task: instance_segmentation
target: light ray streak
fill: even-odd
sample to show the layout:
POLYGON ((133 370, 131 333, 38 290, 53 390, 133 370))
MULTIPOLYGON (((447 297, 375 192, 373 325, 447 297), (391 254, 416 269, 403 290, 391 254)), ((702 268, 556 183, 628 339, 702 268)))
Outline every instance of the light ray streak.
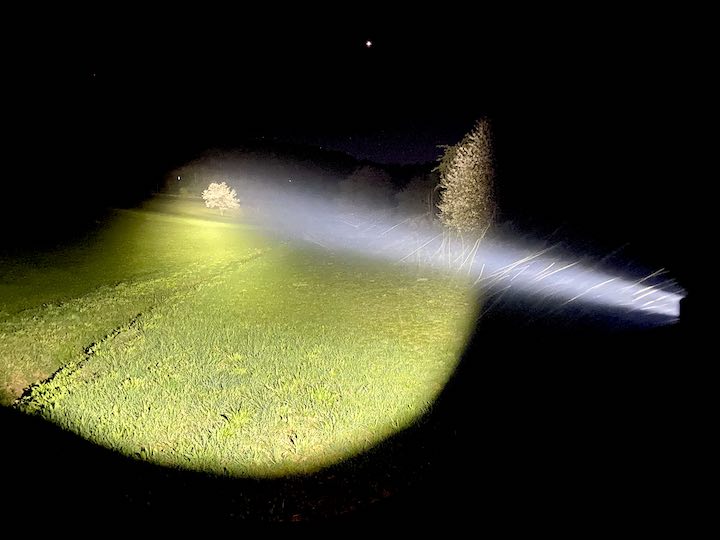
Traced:
POLYGON ((381 233, 380 232, 380 236, 383 236, 389 232, 402 225, 411 219, 413 218, 411 217, 410 217, 393 226, 386 230, 381 233))
MULTIPOLYGON (((376 212, 359 212, 347 207, 340 207, 330 200, 311 193, 273 193, 269 191, 257 199, 266 201, 255 215, 257 221, 284 235, 332 250, 354 252, 395 263, 414 264, 414 272, 422 272, 425 266, 442 272, 467 275, 468 284, 479 266, 480 270, 471 285, 485 298, 495 299, 490 294, 513 287, 513 298, 537 298, 537 304, 561 305, 565 303, 601 306, 620 310, 624 313, 636 312, 641 305, 645 312, 676 319, 679 313, 679 302, 685 292, 669 278, 664 268, 636 276, 633 264, 614 268, 608 264, 600 265, 611 256, 600 258, 595 265, 578 255, 565 243, 550 244, 547 240, 533 248, 528 237, 518 239, 499 233, 485 238, 485 231, 466 239, 469 249, 465 248, 461 239, 445 230, 439 223, 430 221, 416 222, 411 215, 399 216, 388 209, 376 212)), ((657 318, 658 324, 666 323, 669 318, 657 318)))
POLYGON ((644 303, 642 307, 644 307, 660 301, 664 299, 669 297, 669 295, 664 295, 656 299, 648 301, 649 302, 644 303))
POLYGON ((549 273, 542 277, 535 280, 536 281, 541 281, 541 280, 551 276, 579 264, 579 261, 576 261, 554 271, 549 273))
POLYGON ((652 290, 650 290, 644 294, 641 295, 634 299, 634 301, 637 301, 645 297, 655 293, 658 292, 662 291, 661 290, 653 287, 652 290))
POLYGON ((534 280, 535 281, 540 280, 542 276, 545 272, 551 268, 556 264, 555 262, 551 262, 548 266, 543 269, 534 280))
POLYGON ((502 271, 512 270, 514 267, 519 265, 530 260, 532 260, 541 256, 557 246, 552 246, 529 256, 523 258, 515 262, 500 268, 494 272, 496 274, 502 271))
POLYGON ((529 267, 529 265, 524 267, 523 268, 523 269, 514 276, 512 277, 510 281, 511 283, 518 277, 524 273, 529 267))
POLYGON ((338 221, 339 221, 346 224, 351 226, 357 229, 358 227, 359 229, 360 225, 356 225, 350 222, 343 219, 338 219, 338 221))
POLYGON ((398 261, 398 262, 402 262, 422 249, 440 236, 440 234, 439 234, 433 238, 432 239, 427 241, 426 243, 419 247, 415 250, 398 261))
POLYGON ((477 250, 479 249, 482 238, 479 238, 476 243, 476 244, 473 255, 472 256, 472 261, 468 267, 467 274, 465 275, 469 276, 471 271, 472 270, 474 261, 477 255, 477 250))
POLYGON ((613 282, 617 280, 617 278, 612 278, 600 283, 595 285, 589 288, 585 291, 581 293, 566 301, 563 305, 569 304, 571 302, 583 296, 591 291, 599 288, 609 283, 613 282))
POLYGON ((473 284, 473 288, 480 280, 481 282, 482 278, 484 271, 485 267, 485 263, 483 263, 478 277, 473 284))
POLYGON ((478 318, 482 318, 484 316, 498 304, 502 299, 507 292, 511 287, 511 285, 507 285, 507 286, 497 292, 491 296, 498 296, 486 309, 484 309, 481 313, 478 318))
MULTIPOLYGON (((459 273, 467 262, 472 257, 474 258, 480 243, 481 239, 479 237, 475 242, 465 258, 456 271, 459 273)), ((473 267, 471 263, 470 268, 473 267)), ((470 271, 468 268, 468 275, 470 271)))
POLYGON ((658 270, 627 286, 625 289, 628 289, 636 286, 653 277, 667 273, 667 271, 663 268, 661 268, 658 270))

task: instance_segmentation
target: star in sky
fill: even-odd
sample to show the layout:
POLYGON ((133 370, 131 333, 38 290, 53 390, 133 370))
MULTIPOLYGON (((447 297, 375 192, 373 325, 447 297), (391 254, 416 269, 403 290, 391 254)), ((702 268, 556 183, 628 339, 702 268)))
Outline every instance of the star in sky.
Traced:
POLYGON ((373 46, 373 42, 371 40, 367 40, 365 43, 366 48, 371 48, 373 46))

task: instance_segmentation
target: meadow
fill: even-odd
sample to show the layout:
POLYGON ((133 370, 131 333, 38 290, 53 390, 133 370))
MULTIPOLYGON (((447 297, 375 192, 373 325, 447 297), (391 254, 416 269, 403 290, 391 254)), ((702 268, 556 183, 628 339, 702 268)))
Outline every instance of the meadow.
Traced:
POLYGON ((118 210, 81 241, 39 254, 5 256, 0 264, 0 403, 45 419, 98 444, 128 456, 166 466, 240 477, 274 477, 309 473, 365 451, 424 416, 458 364, 479 302, 466 281, 444 274, 291 243, 267 235, 238 218, 217 216, 198 201, 159 197, 136 209, 118 210))

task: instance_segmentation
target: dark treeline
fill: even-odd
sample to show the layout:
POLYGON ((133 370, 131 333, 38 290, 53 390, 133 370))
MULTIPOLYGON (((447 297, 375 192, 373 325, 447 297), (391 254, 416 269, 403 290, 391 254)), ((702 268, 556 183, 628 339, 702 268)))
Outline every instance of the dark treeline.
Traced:
POLYGON ((167 171, 158 190, 171 194, 197 198, 211 182, 225 182, 235 188, 246 210, 262 206, 261 198, 266 196, 295 194, 354 207, 365 211, 392 212, 399 210, 405 215, 433 214, 428 198, 439 180, 434 163, 411 165, 386 165, 355 159, 344 153, 295 144, 260 140, 245 143, 232 148, 216 148, 202 152, 197 156, 167 171))

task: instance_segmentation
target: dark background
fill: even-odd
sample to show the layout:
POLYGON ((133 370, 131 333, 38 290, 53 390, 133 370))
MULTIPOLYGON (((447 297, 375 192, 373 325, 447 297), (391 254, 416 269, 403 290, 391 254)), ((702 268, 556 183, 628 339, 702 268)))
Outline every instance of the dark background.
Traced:
MULTIPOLYGON (((211 146, 231 147, 252 138, 318 145, 381 163, 410 163, 436 159, 436 144, 455 144, 482 115, 493 121, 501 218, 540 236, 559 226, 582 248, 611 251, 622 246, 650 267, 665 267, 696 300, 707 298, 710 249, 705 245, 714 180, 709 154, 715 146, 712 42, 707 14, 666 10, 518 8, 512 15, 484 8, 467 11, 442 3, 425 15, 408 10, 399 15, 365 5, 348 4, 334 12, 289 12, 278 6, 269 14, 245 8, 231 12, 40 13, 8 20, 6 26, 21 29, 6 48, 6 166, 1 177, 3 242, 23 241, 92 217, 106 205, 131 204, 154 190, 161 175, 211 146)), ((481 320, 458 373, 441 398, 428 426, 399 436, 386 447, 400 449, 387 462, 424 471, 418 489, 403 487, 407 496, 358 519, 392 516, 418 524, 434 513, 447 521, 459 517, 534 529, 580 521, 584 529, 630 521, 660 528, 669 519, 680 532, 698 523, 708 504, 702 495, 709 448, 706 434, 710 415, 709 361, 698 352, 703 333, 683 326, 621 335, 560 324, 519 328, 521 304, 481 320)), ((59 446, 75 468, 51 468, 60 485, 75 483, 78 500, 94 489, 108 498, 123 498, 123 489, 139 490, 132 512, 145 508, 143 480, 127 480, 121 466, 86 468, 81 440, 59 446)), ((167 516, 218 511, 215 499, 185 498, 192 490, 174 492, 173 484, 148 480, 167 516)), ((19 437, 42 437, 29 458, 20 446, 5 460, 33 467, 45 440, 56 438, 33 426, 18 428, 19 437)), ((141 465, 131 464, 134 479, 150 477, 141 465)), ((29 470, 30 480, 41 481, 45 470, 29 470)), ((31 481, 21 493, 34 494, 31 481)))

